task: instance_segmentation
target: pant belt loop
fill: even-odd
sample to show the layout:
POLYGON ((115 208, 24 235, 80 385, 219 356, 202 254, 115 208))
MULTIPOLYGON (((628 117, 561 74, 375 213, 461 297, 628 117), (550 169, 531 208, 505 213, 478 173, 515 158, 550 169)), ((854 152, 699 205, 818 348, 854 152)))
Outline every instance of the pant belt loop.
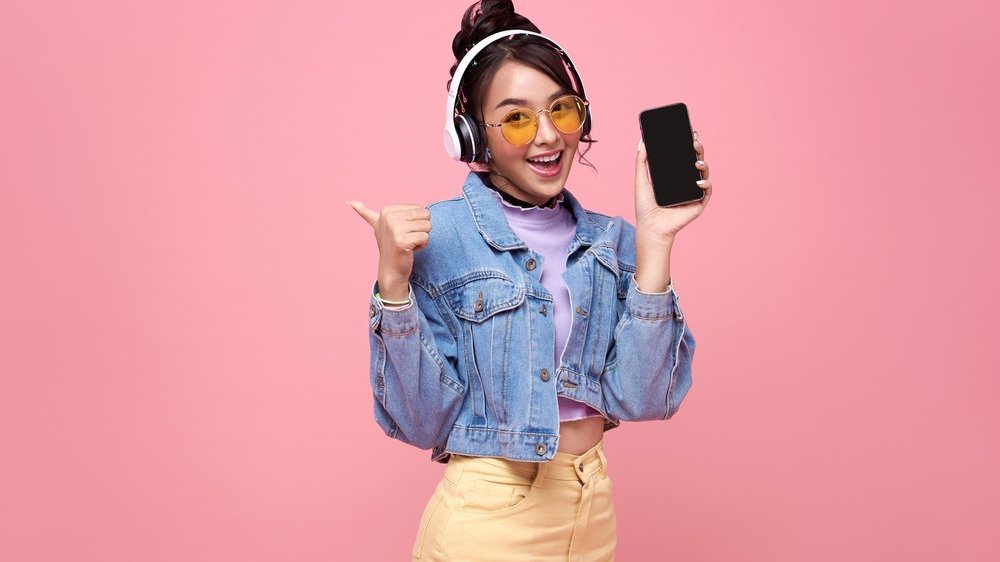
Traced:
POLYGON ((571 537, 569 549, 569 562, 580 562, 581 558, 581 553, 574 551, 574 547, 580 549, 579 540, 587 535, 587 528, 589 521, 592 503, 594 482, 592 478, 586 478, 586 480, 581 488, 581 495, 571 537))
POLYGON ((532 487, 541 487, 545 480, 549 463, 545 462, 538 462, 537 467, 536 474, 532 481, 532 487))

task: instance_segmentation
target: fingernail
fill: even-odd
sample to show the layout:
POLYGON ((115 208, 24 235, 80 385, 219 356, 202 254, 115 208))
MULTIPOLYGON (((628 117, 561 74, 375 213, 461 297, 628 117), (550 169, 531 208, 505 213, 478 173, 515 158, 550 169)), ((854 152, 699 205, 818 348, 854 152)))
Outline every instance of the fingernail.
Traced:
POLYGON ((641 138, 637 146, 637 153, 640 149, 641 151, 642 142, 641 138))
POLYGON ((697 159, 696 164, 701 165, 705 165, 704 161, 700 160, 698 160, 697 159))
POLYGON ((698 180, 697 179, 696 184, 700 186, 704 186, 705 184, 705 180, 698 180))

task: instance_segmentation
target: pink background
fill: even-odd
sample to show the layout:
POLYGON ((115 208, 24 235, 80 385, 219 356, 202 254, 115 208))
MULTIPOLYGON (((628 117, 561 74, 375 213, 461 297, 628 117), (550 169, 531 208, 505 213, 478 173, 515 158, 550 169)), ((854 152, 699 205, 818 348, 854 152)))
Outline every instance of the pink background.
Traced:
MULTIPOLYGON (((422 509, 443 469, 424 452, 390 439, 375 425, 368 375, 367 294, 376 273, 377 251, 370 228, 343 201, 354 197, 377 209, 392 203, 423 204, 458 194, 467 168, 446 158, 440 140, 451 41, 468 0, 424 2, 13 2, 0 8, 0 299, 0 558, 12 561, 234 561, 407 560, 422 509)), ((998 75, 997 9, 986 2, 519 2, 515 5, 571 52, 587 84, 598 142, 587 156, 601 172, 575 164, 568 185, 590 209, 634 219, 632 186, 640 109, 685 100, 705 145, 715 190, 707 212, 681 233, 674 250, 673 277, 698 343, 694 387, 677 416, 669 422, 627 424, 607 436, 619 524, 619 559, 704 561, 997 560, 1000 492, 997 221, 998 75)))

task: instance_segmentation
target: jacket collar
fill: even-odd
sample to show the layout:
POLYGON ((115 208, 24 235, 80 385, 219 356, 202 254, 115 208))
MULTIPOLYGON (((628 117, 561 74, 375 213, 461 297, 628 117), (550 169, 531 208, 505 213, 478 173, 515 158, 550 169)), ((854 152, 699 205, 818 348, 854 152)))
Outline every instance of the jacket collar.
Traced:
MULTIPOLYGON (((500 202, 476 172, 470 171, 463 186, 463 196, 470 208, 476 227, 487 243, 499 250, 509 250, 528 247, 525 243, 517 237, 508 224, 500 202)), ((583 246, 591 246, 599 234, 610 226, 596 222, 572 193, 564 187, 561 193, 564 199, 564 204, 568 205, 576 219, 575 239, 583 246)))

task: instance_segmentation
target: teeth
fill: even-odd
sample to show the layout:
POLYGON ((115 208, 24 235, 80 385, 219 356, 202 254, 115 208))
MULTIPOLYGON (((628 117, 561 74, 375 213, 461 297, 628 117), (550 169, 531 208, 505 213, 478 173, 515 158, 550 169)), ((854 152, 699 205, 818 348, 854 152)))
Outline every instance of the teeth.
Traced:
POLYGON ((528 159, 529 162, 550 162, 556 160, 561 156, 561 152, 545 157, 528 159))

